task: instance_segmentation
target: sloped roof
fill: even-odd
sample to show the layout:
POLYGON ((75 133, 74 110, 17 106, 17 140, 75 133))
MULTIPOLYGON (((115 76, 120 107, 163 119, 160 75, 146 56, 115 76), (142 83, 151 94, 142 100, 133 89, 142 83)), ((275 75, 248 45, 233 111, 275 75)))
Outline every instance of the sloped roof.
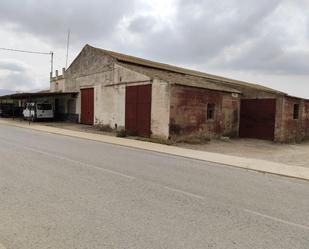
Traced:
POLYGON ((8 95, 0 96, 0 99, 22 99, 33 98, 38 97, 36 98, 43 97, 48 97, 68 95, 72 94, 75 95, 79 93, 77 92, 56 92, 44 91, 40 91, 38 92, 30 92, 16 93, 8 95))
POLYGON ((209 80, 216 84, 219 84, 229 86, 232 88, 235 87, 247 87, 249 88, 281 95, 287 95, 286 93, 279 91, 275 90, 271 88, 260 85, 237 80, 235 80, 219 76, 209 74, 189 69, 179 67, 167 64, 152 61, 132 56, 123 54, 116 52, 90 46, 91 45, 86 45, 106 55, 108 55, 116 59, 117 61, 141 66, 155 69, 159 70, 172 72, 190 76, 201 77, 209 80))
POLYGON ((159 69, 142 66, 130 63, 119 62, 117 63, 126 68, 145 75, 151 78, 158 78, 164 80, 173 84, 175 84, 194 87, 204 88, 212 90, 228 92, 235 93, 241 93, 241 92, 237 90, 227 86, 220 84, 214 83, 203 77, 199 77, 190 75, 177 73, 165 70, 161 70, 159 69))

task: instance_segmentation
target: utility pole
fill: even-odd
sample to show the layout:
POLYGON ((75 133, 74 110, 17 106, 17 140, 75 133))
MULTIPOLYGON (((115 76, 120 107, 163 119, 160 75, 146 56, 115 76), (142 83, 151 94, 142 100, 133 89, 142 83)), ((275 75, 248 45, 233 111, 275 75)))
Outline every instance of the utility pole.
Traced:
POLYGON ((70 36, 70 29, 68 29, 67 43, 66 56, 66 62, 65 67, 67 70, 68 62, 69 50, 70 36))
POLYGON ((53 64, 54 58, 54 54, 51 50, 50 54, 51 56, 51 76, 53 72, 53 64))

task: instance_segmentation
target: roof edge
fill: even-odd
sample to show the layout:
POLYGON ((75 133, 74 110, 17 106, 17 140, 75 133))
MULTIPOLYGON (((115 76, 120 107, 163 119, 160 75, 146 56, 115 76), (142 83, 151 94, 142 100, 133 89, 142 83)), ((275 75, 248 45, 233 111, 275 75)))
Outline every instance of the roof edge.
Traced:
POLYGON ((187 75, 191 75, 219 81, 223 81, 223 83, 234 85, 241 87, 247 87, 257 89, 262 91, 280 95, 288 95, 287 93, 276 90, 260 84, 252 83, 228 78, 211 74, 206 73, 191 69, 184 68, 164 63, 149 60, 137 57, 116 52, 100 48, 95 47, 88 44, 84 48, 87 46, 91 48, 95 49, 106 55, 113 57, 121 62, 125 62, 148 67, 153 68, 162 69, 160 70, 170 71, 187 75))

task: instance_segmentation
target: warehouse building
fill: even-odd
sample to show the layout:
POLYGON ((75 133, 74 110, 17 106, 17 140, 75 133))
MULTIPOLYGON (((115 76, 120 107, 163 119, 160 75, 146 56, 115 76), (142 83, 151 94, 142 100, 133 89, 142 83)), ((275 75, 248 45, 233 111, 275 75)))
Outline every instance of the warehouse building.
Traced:
POLYGON ((156 137, 166 139, 171 137, 192 134, 205 134, 211 138, 217 138, 223 136, 265 139, 280 142, 298 142, 309 138, 309 100, 293 97, 283 92, 259 85, 225 78, 143 59, 101 49, 86 45, 67 70, 63 70, 60 76, 57 71, 55 76, 51 75, 50 88, 50 94, 70 93, 61 99, 61 109, 64 116, 75 117, 81 124, 109 126, 114 129, 125 129, 128 134, 137 136, 156 137))
POLYGON ((214 83, 207 78, 195 75, 193 71, 149 61, 96 48, 86 45, 67 70, 63 74, 51 78, 51 91, 72 92, 78 91, 80 93, 76 100, 76 112, 79 116, 80 123, 92 125, 108 125, 113 128, 124 129, 130 134, 134 135, 167 138, 171 136, 199 132, 206 132, 211 138, 223 135, 230 136, 237 136, 239 127, 239 111, 240 91, 226 85, 214 83))
POLYGON ((300 141, 309 138, 309 101, 291 96, 283 92, 259 85, 225 78, 130 56, 86 45, 67 70, 63 70, 63 74, 51 78, 51 84, 50 88, 52 92, 78 92, 75 105, 76 114, 80 123, 92 125, 107 125, 116 129, 125 129, 129 134, 141 136, 167 138, 175 136, 195 133, 199 134, 204 133, 212 138, 222 136, 256 138, 284 142, 300 141))

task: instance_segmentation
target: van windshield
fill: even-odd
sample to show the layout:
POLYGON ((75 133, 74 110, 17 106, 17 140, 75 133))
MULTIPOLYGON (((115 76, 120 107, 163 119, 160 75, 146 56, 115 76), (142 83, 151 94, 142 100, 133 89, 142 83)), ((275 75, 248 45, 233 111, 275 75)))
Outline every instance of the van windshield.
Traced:
POLYGON ((37 104, 37 109, 40 110, 52 110, 52 105, 50 104, 37 104))

